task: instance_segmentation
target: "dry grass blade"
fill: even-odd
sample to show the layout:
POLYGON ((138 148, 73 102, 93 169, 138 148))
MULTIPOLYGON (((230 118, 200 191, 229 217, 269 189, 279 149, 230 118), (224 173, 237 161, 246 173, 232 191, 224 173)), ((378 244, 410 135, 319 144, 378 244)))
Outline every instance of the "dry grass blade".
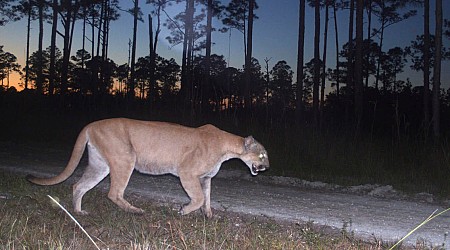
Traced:
POLYGON ((101 250, 92 238, 85 230, 81 225, 66 209, 55 199, 52 196, 48 195, 47 196, 55 203, 70 217, 83 232, 84 233, 85 233, 90 240, 95 246, 98 250, 101 250))
POLYGON ((421 227, 429 222, 435 218, 449 211, 450 211, 450 208, 448 208, 436 214, 437 210, 436 210, 432 213, 423 221, 417 226, 413 229, 389 249, 390 250, 394 249, 396 247, 407 238, 417 230, 421 227))

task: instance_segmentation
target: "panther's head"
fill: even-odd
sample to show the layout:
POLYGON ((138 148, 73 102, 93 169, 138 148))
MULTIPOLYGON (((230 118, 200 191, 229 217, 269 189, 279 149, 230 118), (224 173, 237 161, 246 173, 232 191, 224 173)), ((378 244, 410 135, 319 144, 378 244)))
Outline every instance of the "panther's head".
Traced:
POLYGON ((268 154, 264 147, 251 136, 249 136, 244 139, 244 151, 241 156, 241 160, 248 166, 252 174, 252 175, 256 175, 261 171, 268 169, 270 165, 269 163, 268 154))

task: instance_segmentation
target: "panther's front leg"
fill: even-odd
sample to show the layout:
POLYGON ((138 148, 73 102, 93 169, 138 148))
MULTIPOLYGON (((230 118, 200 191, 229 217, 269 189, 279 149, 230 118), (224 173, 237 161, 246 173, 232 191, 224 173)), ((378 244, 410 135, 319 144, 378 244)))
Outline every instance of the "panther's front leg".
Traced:
POLYGON ((203 213, 209 218, 213 217, 212 216, 212 213, 210 205, 210 201, 211 183, 211 177, 205 177, 201 179, 201 181, 204 198, 205 199, 202 208, 203 213))
POLYGON ((185 173, 179 173, 180 180, 183 187, 186 192, 190 198, 190 203, 186 205, 181 209, 180 214, 184 215, 188 214, 198 209, 204 204, 205 200, 201 185, 200 180, 198 176, 195 176, 190 173, 183 172, 185 173))

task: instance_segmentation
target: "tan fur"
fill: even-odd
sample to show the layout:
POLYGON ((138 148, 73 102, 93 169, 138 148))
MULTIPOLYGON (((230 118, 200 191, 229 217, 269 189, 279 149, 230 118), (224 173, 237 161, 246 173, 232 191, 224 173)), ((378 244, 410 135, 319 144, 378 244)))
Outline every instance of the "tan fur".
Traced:
POLYGON ((170 123, 141 121, 122 118, 116 118, 94 122, 86 126, 80 133, 75 144, 69 163, 62 173, 52 178, 45 179, 33 177, 27 179, 33 183, 41 185, 52 185, 57 184, 69 178, 78 165, 87 144, 89 163, 82 177, 73 187, 73 204, 75 213, 86 214, 88 213, 80 208, 83 195, 95 186, 110 173, 111 183, 108 197, 121 208, 127 211, 135 213, 142 213, 142 210, 129 204, 123 197, 126 186, 134 169, 140 172, 153 175, 166 174, 172 174, 179 177, 183 187, 190 198, 190 203, 184 206, 180 212, 186 214, 201 208, 207 217, 212 217, 210 205, 211 178, 215 176, 223 162, 232 158, 239 158, 248 166, 254 176, 259 171, 263 171, 269 167, 268 155, 264 147, 250 136, 245 138, 223 131, 211 125, 207 125, 197 128, 192 128, 170 123))

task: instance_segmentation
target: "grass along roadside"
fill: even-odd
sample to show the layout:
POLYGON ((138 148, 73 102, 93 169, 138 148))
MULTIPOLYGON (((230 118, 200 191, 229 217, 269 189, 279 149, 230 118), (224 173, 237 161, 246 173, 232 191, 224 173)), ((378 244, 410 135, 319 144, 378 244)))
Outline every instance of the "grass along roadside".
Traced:
MULTIPOLYGON (((144 215, 135 215, 121 211, 98 191, 94 190, 85 195, 86 208, 93 213, 88 216, 76 216, 76 218, 101 249, 385 249, 389 245, 383 245, 381 241, 365 242, 354 238, 345 228, 339 232, 316 227, 311 223, 302 224, 278 222, 265 218, 218 211, 212 220, 207 220, 199 213, 194 213, 187 216, 178 216, 176 209, 143 201, 135 197, 128 198, 147 211, 144 215)), ((58 199, 64 207, 70 207, 71 196, 70 189, 65 186, 40 187, 29 184, 21 176, 0 172, 0 242, 0 249, 95 249, 95 247, 77 225, 57 206, 46 196, 49 194, 58 199)), ((416 249, 421 249, 419 245, 416 249)))

